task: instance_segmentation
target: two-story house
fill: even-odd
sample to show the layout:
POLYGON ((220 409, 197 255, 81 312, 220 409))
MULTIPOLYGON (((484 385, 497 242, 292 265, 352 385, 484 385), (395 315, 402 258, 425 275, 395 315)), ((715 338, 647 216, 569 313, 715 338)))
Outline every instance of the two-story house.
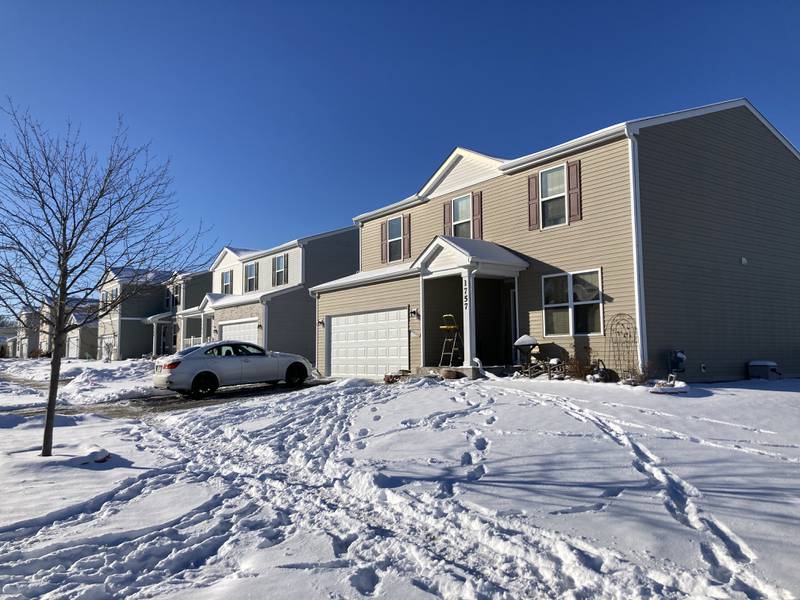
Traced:
MULTIPOLYGON (((92 357, 96 356, 97 319, 91 316, 97 313, 98 300, 89 298, 75 298, 71 297, 66 300, 67 309, 77 318, 70 320, 71 324, 77 325, 78 329, 73 330, 68 337, 65 356, 70 358, 85 357, 90 354, 92 357)), ((39 346, 42 355, 50 356, 53 350, 54 342, 54 336, 49 322, 55 320, 53 302, 42 304, 40 315, 39 346)))
POLYGON ((100 299, 101 309, 111 303, 119 302, 115 309, 100 318, 97 324, 97 359, 120 360, 130 358, 139 358, 152 353, 152 327, 145 322, 146 318, 162 310, 165 301, 164 282, 173 278, 173 273, 168 271, 153 271, 143 272, 128 268, 112 268, 107 271, 100 288, 100 299))
POLYGON ((356 272, 358 262, 358 230, 354 226, 297 239, 266 250, 256 250, 224 247, 209 269, 212 274, 212 292, 206 295, 198 305, 178 312, 177 317, 186 336, 182 338, 181 347, 214 339, 229 339, 256 343, 268 350, 294 352, 310 358, 315 355, 315 303, 309 293, 311 286, 356 272))
POLYGON ((378 377, 395 370, 423 371, 441 363, 445 315, 453 315, 461 337, 458 365, 473 375, 477 357, 485 365, 506 365, 513 361, 512 343, 520 334, 528 334, 550 349, 602 358, 607 366, 620 372, 642 369, 657 375, 666 372, 671 351, 683 350, 689 358, 684 376, 690 380, 740 379, 750 359, 775 359, 785 374, 800 374, 798 297, 800 282, 787 276, 800 254, 800 221, 791 210, 800 195, 800 153, 744 98, 655 117, 627 121, 512 160, 502 160, 457 147, 414 196, 355 217, 360 239, 360 272, 312 288, 317 298, 317 368, 329 375, 378 377))
POLYGON ((32 353, 38 356, 39 347, 40 313, 32 307, 26 307, 20 315, 21 320, 18 324, 15 342, 15 356, 21 358, 30 358, 32 353))
POLYGON ((185 339, 200 338, 200 322, 196 319, 184 319, 178 318, 177 314, 190 307, 196 307, 211 290, 212 274, 209 270, 189 273, 176 273, 163 284, 163 301, 162 311, 145 319, 144 322, 152 327, 152 355, 156 356, 172 354, 181 348, 181 340, 185 339))

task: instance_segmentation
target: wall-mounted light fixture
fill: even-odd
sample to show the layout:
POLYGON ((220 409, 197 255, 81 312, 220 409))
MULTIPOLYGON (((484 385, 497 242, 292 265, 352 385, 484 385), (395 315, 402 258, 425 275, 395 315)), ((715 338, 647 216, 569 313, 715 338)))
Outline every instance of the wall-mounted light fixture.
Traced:
POLYGON ((410 316, 413 318, 418 318, 420 317, 420 313, 418 309, 415 308, 410 310, 410 316))
POLYGON ((325 320, 323 319, 319 319, 317 322, 318 326, 323 327, 325 326, 325 320))

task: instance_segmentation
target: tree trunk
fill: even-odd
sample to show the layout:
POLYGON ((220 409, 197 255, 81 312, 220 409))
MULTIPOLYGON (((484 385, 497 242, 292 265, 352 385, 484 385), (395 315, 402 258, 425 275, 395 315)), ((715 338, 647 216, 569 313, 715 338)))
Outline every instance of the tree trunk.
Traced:
POLYGON ((60 326, 53 337, 53 342, 49 388, 43 442, 41 456, 48 457, 52 455, 54 421, 55 417, 56 402, 59 384, 60 371, 60 367, 64 350, 66 335, 63 330, 60 326))

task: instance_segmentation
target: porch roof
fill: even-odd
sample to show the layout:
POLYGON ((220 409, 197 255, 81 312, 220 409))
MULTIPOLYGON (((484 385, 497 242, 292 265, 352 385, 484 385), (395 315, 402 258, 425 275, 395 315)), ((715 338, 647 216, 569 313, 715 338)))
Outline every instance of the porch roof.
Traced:
POLYGON ((494 274, 515 274, 529 267, 529 263, 523 259, 500 245, 488 241, 450 236, 436 236, 412 264, 412 268, 416 268, 422 271, 441 271, 446 269, 472 267, 479 274, 483 272, 494 274))
POLYGON ((166 320, 174 316, 175 312, 174 314, 171 310, 166 312, 161 313, 142 319, 143 322, 149 324, 154 324, 158 322, 166 320))
POLYGON ((214 310, 222 308, 258 303, 265 303, 275 297, 303 287, 303 284, 299 284, 276 288, 265 292, 261 291, 251 292, 243 294, 231 294, 207 293, 197 310, 201 312, 207 310, 214 310))

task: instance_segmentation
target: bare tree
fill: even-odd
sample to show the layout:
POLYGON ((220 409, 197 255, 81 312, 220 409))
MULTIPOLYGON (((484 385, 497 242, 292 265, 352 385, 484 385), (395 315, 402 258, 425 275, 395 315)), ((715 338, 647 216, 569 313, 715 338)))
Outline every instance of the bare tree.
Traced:
POLYGON ((202 228, 188 232, 177 217, 177 204, 172 193, 169 163, 153 160, 148 145, 134 146, 129 144, 121 118, 106 155, 99 157, 81 140, 80 130, 67 123, 64 135, 53 135, 26 111, 22 111, 10 101, 2 111, 8 118, 11 133, 0 138, 0 306, 21 321, 23 312, 33 309, 48 328, 53 341, 49 387, 42 456, 52 455, 53 427, 61 361, 64 354, 67 333, 86 322, 103 317, 152 280, 153 272, 195 270, 204 260, 205 248, 201 248, 202 228), (127 284, 120 295, 106 303, 92 302, 111 267, 126 272, 127 284), (80 314, 82 321, 70 324, 72 313, 80 314))

